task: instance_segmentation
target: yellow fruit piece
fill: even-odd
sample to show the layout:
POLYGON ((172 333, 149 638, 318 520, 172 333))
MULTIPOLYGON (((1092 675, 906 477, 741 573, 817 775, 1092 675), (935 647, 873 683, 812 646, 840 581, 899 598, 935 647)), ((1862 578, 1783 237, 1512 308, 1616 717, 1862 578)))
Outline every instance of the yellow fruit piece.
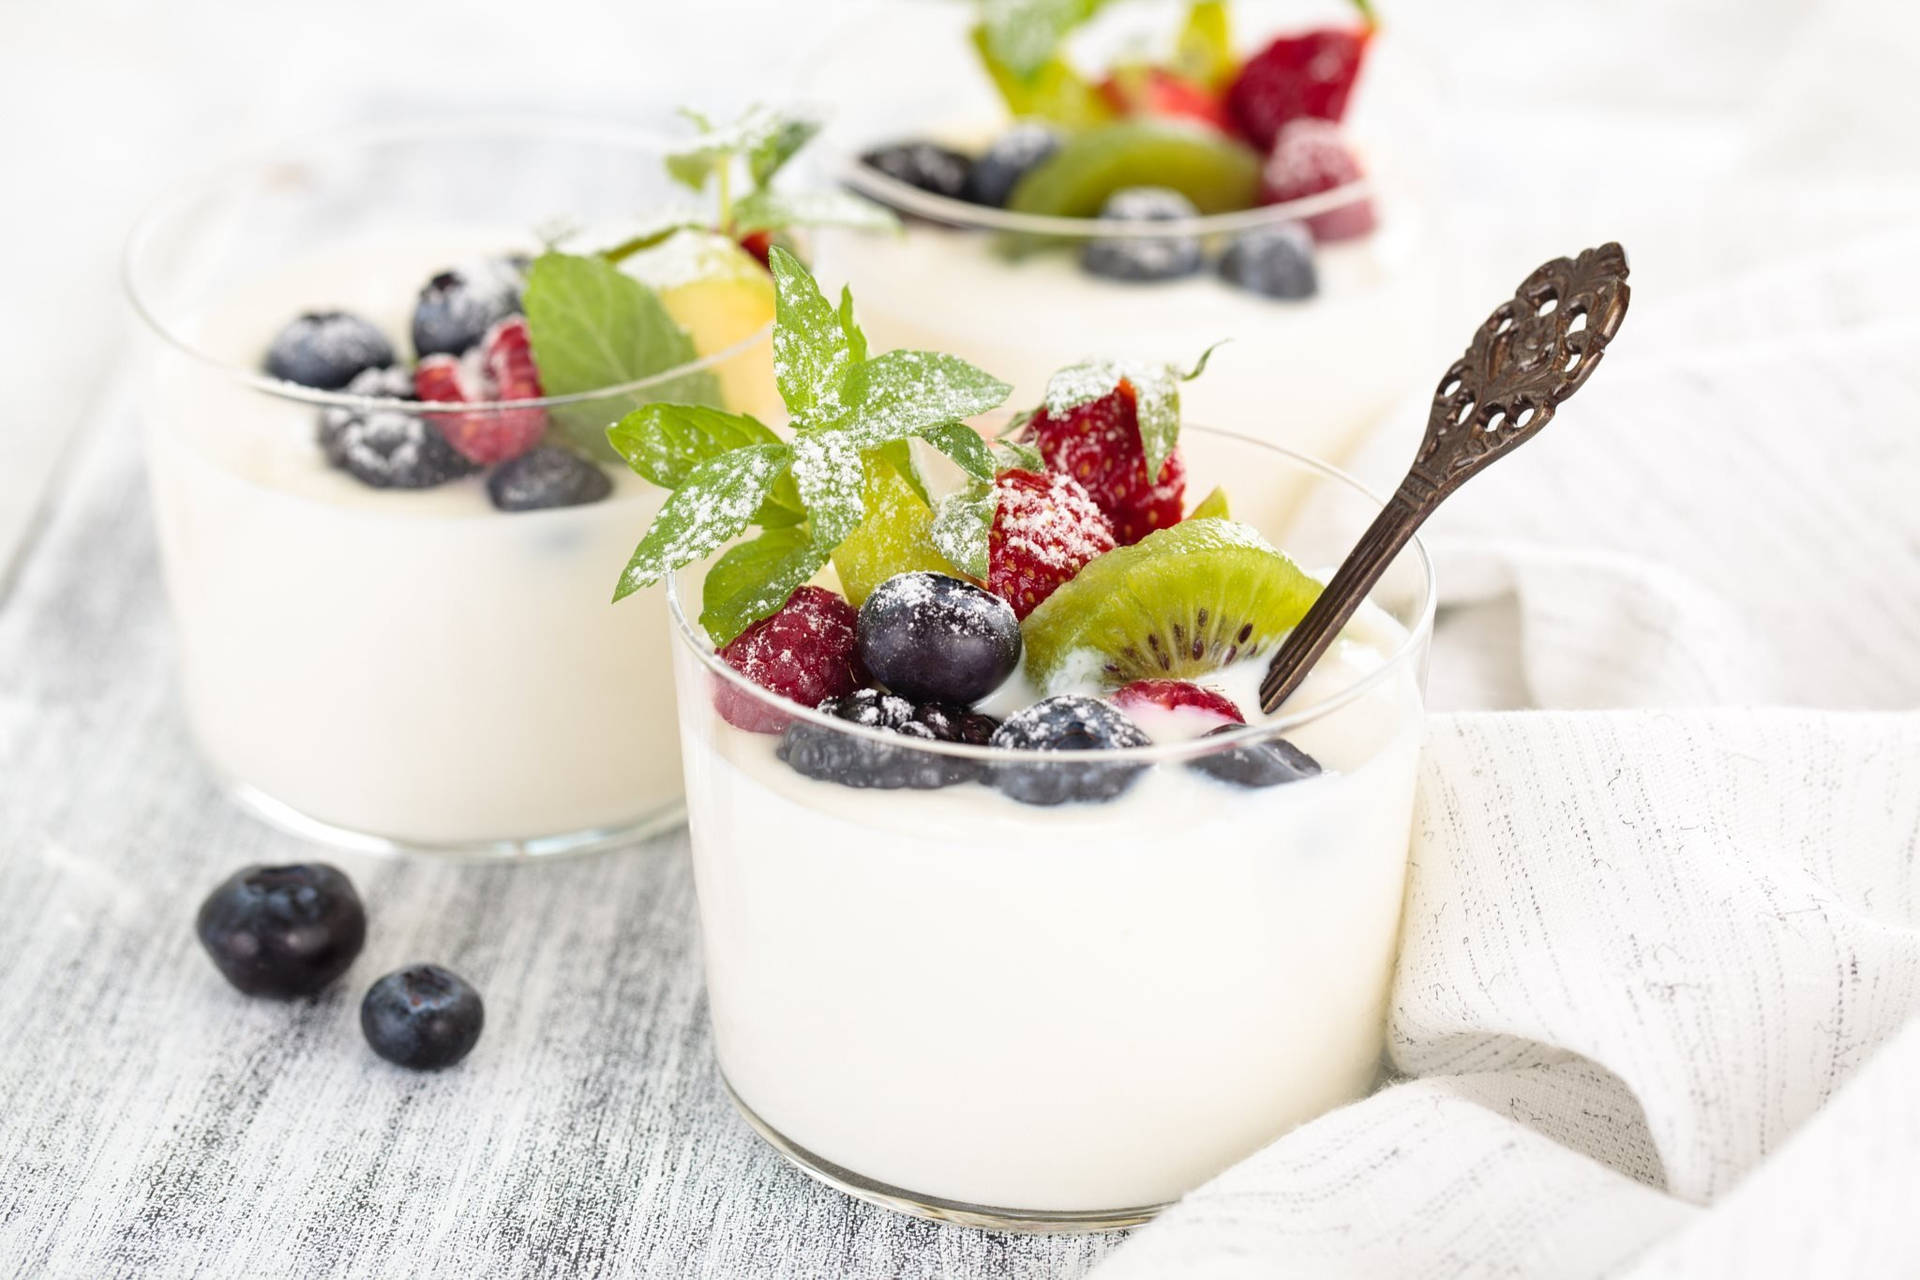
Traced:
POLYGON ((876 453, 865 455, 864 501, 866 513, 860 525, 832 552, 832 560, 846 598, 857 608, 878 584, 902 572, 924 570, 961 576, 934 546, 930 534, 934 512, 904 479, 876 453))
MULTIPOLYGON (((671 316, 685 330, 701 357, 711 355, 753 338, 775 319, 775 294, 772 278, 756 259, 727 237, 705 231, 683 230, 621 262, 622 270, 652 287, 671 316)), ((776 422, 784 415, 774 382, 770 342, 761 341, 713 366, 726 408, 776 422)))

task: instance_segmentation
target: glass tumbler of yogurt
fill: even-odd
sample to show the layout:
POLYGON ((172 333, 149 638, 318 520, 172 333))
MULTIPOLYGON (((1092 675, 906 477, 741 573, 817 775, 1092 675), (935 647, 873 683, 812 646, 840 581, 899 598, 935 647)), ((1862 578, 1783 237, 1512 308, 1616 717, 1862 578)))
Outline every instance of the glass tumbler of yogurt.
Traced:
MULTIPOLYGON (((890 4, 849 24, 819 65, 817 95, 837 108, 819 160, 846 187, 898 210, 906 226, 899 235, 828 228, 817 237, 813 265, 821 279, 851 285, 874 345, 950 351, 1014 384, 1014 403, 1037 399, 1053 371, 1093 354, 1162 360, 1228 339, 1183 398, 1192 418, 1337 461, 1412 388, 1406 373, 1442 359, 1435 338, 1439 283, 1429 212, 1422 202, 1420 78, 1396 61, 1389 38, 1376 41, 1340 130, 1365 172, 1299 198, 1250 197, 1274 162, 1251 143, 1189 119, 1149 118, 1144 125, 1177 142, 1206 138, 1235 160, 1226 173, 1196 181, 1217 200, 1141 214, 1150 222, 1098 217, 1092 204, 1061 196, 1072 216, 1024 208, 1006 173, 982 179, 997 146, 1027 127, 1074 139, 1072 127, 1016 122, 977 59, 969 34, 976 6, 890 4), (1310 264, 1310 277, 1249 288, 1228 264, 1247 260, 1236 245, 1292 235, 1310 264), (924 176, 875 160, 881 151, 925 142, 973 167, 945 188, 938 166, 924 176), (1168 264, 1171 275, 1130 277, 1168 264)), ((1142 0, 1109 7, 1066 48, 1087 76, 1175 28, 1186 5, 1142 0)), ((1297 0, 1237 0, 1231 9, 1243 58, 1271 35, 1321 21, 1351 21, 1352 7, 1297 0)), ((1144 146, 1136 159, 1119 143, 1089 165, 1129 188, 1181 184, 1171 167, 1212 165, 1207 148, 1144 146)), ((1307 150, 1319 125, 1301 125, 1307 150)))
POLYGON ((771 285, 702 276, 697 254, 681 254, 682 276, 649 281, 694 350, 680 365, 563 396, 469 398, 455 414, 435 414, 375 383, 325 390, 270 375, 262 365, 277 332, 298 314, 335 309, 365 318, 390 337, 397 367, 424 353, 416 304, 425 283, 454 268, 471 280, 538 254, 556 220, 589 226, 639 215, 670 198, 662 138, 593 126, 517 121, 378 130, 292 145, 173 191, 139 225, 128 248, 127 281, 134 304, 160 342, 141 404, 155 515, 178 647, 184 704, 205 757, 236 798, 270 820, 310 837, 352 847, 511 857, 586 849, 635 837, 679 819, 681 791, 664 606, 608 607, 613 582, 661 495, 608 456, 584 504, 518 510, 489 488, 505 471, 463 464, 454 479, 418 486, 349 472, 332 441, 349 420, 408 430, 421 419, 483 435, 534 419, 586 441, 641 402, 693 398, 764 416, 779 411, 770 374, 771 285))
MULTIPOLYGON (((892 735, 780 699, 721 662, 684 604, 700 599, 702 567, 684 569, 669 583, 689 819, 718 1064, 741 1112, 790 1161, 841 1190, 907 1212, 1003 1229, 1101 1229, 1139 1221, 1298 1124, 1367 1092, 1377 1078, 1401 912, 1433 605, 1431 568, 1417 543, 1405 552, 1305 685, 1275 716, 1260 718, 1256 690, 1269 652, 1240 659, 1207 679, 1250 713, 1246 727, 1197 737, 1151 730, 1151 745, 1053 755, 892 735), (815 758, 878 759, 894 777, 940 773, 945 783, 836 782, 787 764, 792 734, 809 734, 815 758), (1283 785, 1248 781, 1246 762, 1281 739, 1319 764, 1283 785), (1117 795, 1047 804, 1046 770, 1110 770, 1117 795)), ((1236 515, 1306 566, 1336 565, 1379 509, 1379 501, 1330 466, 1243 436, 1190 427, 1180 441, 1196 479, 1232 478, 1236 515)), ((1004 715, 1036 698, 1019 672, 976 709, 1004 715)))

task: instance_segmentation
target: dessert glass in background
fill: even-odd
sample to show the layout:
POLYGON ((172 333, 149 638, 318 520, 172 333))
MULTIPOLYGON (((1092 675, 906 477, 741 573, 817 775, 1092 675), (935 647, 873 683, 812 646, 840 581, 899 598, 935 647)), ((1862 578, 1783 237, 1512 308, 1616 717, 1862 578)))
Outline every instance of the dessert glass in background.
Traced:
MULTIPOLYGON (((587 505, 512 512, 493 508, 482 473, 423 489, 373 488, 328 463, 315 439, 322 412, 421 414, 413 402, 303 387, 262 373, 262 356, 279 329, 300 312, 338 308, 372 320, 405 363, 414 298, 435 273, 511 253, 537 254, 555 221, 616 224, 673 197, 661 160, 671 142, 628 131, 559 123, 475 122, 344 135, 287 147, 174 191, 145 217, 129 243, 126 272, 133 303, 161 341, 142 403, 152 494, 179 650, 185 707, 208 761, 241 803, 295 833, 346 846, 508 857, 581 850, 639 836, 679 819, 681 791, 664 612, 660 599, 611 608, 611 586, 662 495, 607 454, 608 497, 587 505)), ((622 268, 666 273, 649 281, 692 343, 698 358, 661 373, 566 397, 460 405, 460 417, 482 425, 534 410, 582 440, 646 401, 703 399, 762 416, 781 412, 770 375, 770 282, 699 288, 672 274, 699 254, 662 253, 622 268)))
MULTIPOLYGON (((1099 1229, 1135 1223, 1297 1124, 1365 1093, 1377 1079, 1402 902, 1433 605, 1431 569, 1417 542, 1397 559, 1370 603, 1282 713, 1231 735, 1062 756, 924 741, 876 731, 781 700, 722 663, 682 602, 700 600, 702 565, 675 574, 670 595, 691 836, 718 1062, 738 1106, 761 1134, 799 1167, 849 1193, 911 1213, 1006 1229, 1099 1229), (1021 804, 984 780, 929 791, 862 789, 800 775, 777 756, 780 736, 741 731, 716 711, 717 694, 738 720, 795 721, 893 753, 984 770, 1074 768, 1107 761, 1145 766, 1127 791, 1107 802, 1021 804), (1285 785, 1244 788, 1197 771, 1192 761, 1281 737, 1315 757, 1326 771, 1285 785)), ((1380 502, 1333 468, 1243 436, 1189 427, 1179 442, 1195 485, 1231 480, 1235 513, 1304 565, 1331 571, 1380 509, 1380 502)), ((1252 710, 1260 663, 1239 663, 1216 680, 1252 710)))
MULTIPOLYGON (((822 280, 851 285, 875 349, 899 346, 952 352, 1013 383, 1015 403, 1036 401, 1054 370, 1091 355, 1163 360, 1222 341, 1207 374, 1184 392, 1189 417, 1338 461, 1441 358, 1435 323, 1439 283, 1417 169, 1423 149, 1419 78, 1392 57, 1391 10, 1371 46, 1341 130, 1366 167, 1366 179, 1285 203, 1147 224, 1024 213, 935 194, 890 177, 859 158, 872 147, 925 138, 976 156, 1013 123, 968 37, 977 8, 967 4, 886 4, 847 24, 829 43, 805 92, 836 107, 819 158, 834 179, 901 212, 908 225, 900 236, 832 230, 815 237, 813 266, 822 280), (1377 224, 1370 233, 1316 245, 1317 292, 1299 300, 1272 297, 1224 282, 1215 265, 1236 236, 1308 220, 1340 223, 1370 204, 1377 224), (1182 278, 1146 281, 1101 278, 1080 266, 1090 246, 1136 246, 1170 237, 1198 237, 1206 266, 1182 278)), ((1064 45, 1076 65, 1095 69, 1130 50, 1165 45, 1187 6, 1162 0, 1131 0, 1109 6, 1064 45)), ((1354 24, 1354 8, 1335 0, 1233 0, 1236 51, 1243 58, 1280 34, 1323 23, 1354 24)))

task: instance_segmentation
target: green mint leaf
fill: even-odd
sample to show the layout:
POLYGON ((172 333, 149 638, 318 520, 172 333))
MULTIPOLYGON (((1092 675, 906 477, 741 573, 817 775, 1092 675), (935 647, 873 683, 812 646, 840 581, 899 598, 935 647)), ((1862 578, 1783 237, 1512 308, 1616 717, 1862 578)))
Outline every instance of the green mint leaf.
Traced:
POLYGON ((983 67, 1014 117, 1047 119, 1070 130, 1084 129, 1113 119, 1114 111, 1103 95, 1060 57, 1051 58, 1029 73, 1018 72, 994 54, 986 27, 975 27, 971 37, 983 67))
POLYGON ((844 426, 864 449, 921 432, 940 424, 988 412, 1004 403, 1012 387, 957 357, 935 352, 893 350, 855 365, 846 381, 844 426))
POLYGON ((820 131, 823 122, 813 116, 796 113, 767 112, 769 119, 757 138, 749 141, 746 147, 749 175, 756 188, 764 187, 779 170, 820 131))
POLYGON ((701 624, 717 648, 724 646, 756 622, 776 612, 794 592, 823 567, 828 558, 805 528, 768 529, 757 537, 728 549, 710 568, 703 585, 701 624))
POLYGON ((889 231, 899 229, 899 219, 887 208, 850 192, 835 190, 780 192, 762 189, 743 196, 734 206, 734 229, 741 235, 764 230, 771 231, 797 226, 836 226, 860 230, 889 231))
MULTIPOLYGON (((546 395, 563 396, 588 393, 653 377, 691 363, 698 355, 690 337, 678 326, 653 291, 600 257, 548 252, 537 257, 529 268, 523 299, 533 356, 546 395)), ((572 443, 596 456, 607 456, 606 426, 640 405, 655 401, 714 404, 720 402, 719 383, 709 370, 696 370, 643 387, 552 408, 551 420, 572 443)))
MULTIPOLYGON (((770 251, 770 265, 776 287, 776 325, 772 340, 776 385, 797 430, 804 431, 843 414, 848 373, 858 362, 848 330, 799 260, 777 244, 770 251)), ((851 325, 850 300, 846 304, 847 320, 851 325)))
POLYGON ((843 285, 837 316, 838 324, 847 343, 850 362, 854 366, 864 363, 868 358, 868 340, 855 319, 853 300, 849 287, 843 285))
POLYGON ((670 204, 649 215, 616 225, 621 238, 610 247, 599 251, 598 256, 610 262, 620 262, 636 253, 661 243, 678 231, 689 229, 704 229, 711 223, 708 214, 691 204, 670 204))
POLYGON ((1230 17, 1226 0, 1196 0, 1190 5, 1177 39, 1171 66, 1179 73, 1198 83, 1217 90, 1224 90, 1237 72, 1238 63, 1233 50, 1230 17))
POLYGON ((930 509, 933 505, 933 501, 909 439, 903 438, 887 442, 877 448, 877 453, 930 509))
POLYGON ((1045 470, 1044 459, 1038 449, 1031 445, 1017 440, 1002 438, 994 446, 995 455, 1004 468, 1040 472, 1045 470))
POLYGON ((984 483, 992 482, 996 468, 991 450, 977 432, 961 421, 944 421, 922 429, 917 434, 959 466, 971 479, 984 483))
POLYGON ((997 491, 991 484, 977 484, 944 496, 937 504, 929 535, 935 546, 954 567, 975 578, 984 580, 988 574, 990 532, 997 505, 997 491))
POLYGON ((740 533, 750 523, 779 478, 794 461, 786 444, 755 444, 722 453, 695 465, 657 514, 623 572, 614 596, 615 601, 657 582, 673 571, 703 558, 740 533))
POLYGON ((1025 433, 1033 419, 1039 411, 1035 409, 1024 409, 1012 413, 1006 425, 998 434, 998 439, 1006 440, 1019 437, 1025 433))
MULTIPOLYGON (((695 466, 729 450, 756 444, 781 443, 777 434, 750 416, 697 405, 649 404, 634 411, 606 431, 610 445, 632 470, 660 488, 674 489, 685 483, 695 466)), ((781 475, 754 518, 755 522, 768 527, 797 525, 805 516, 791 473, 781 475)))
POLYGON ((1109 0, 979 0, 980 25, 984 33, 984 44, 995 60, 1023 79, 1030 78, 1052 59, 1069 33, 1099 11, 1109 0))
POLYGON ((1192 369, 1184 373, 1176 373, 1180 381, 1191 381, 1196 379, 1204 373, 1212 356, 1219 348, 1233 339, 1225 338, 1217 341, 1204 350, 1196 361, 1192 369))
POLYGON ((797 435, 793 445, 792 473, 816 543, 829 552, 859 525, 865 514, 863 494, 865 477, 860 448, 846 431, 816 431, 797 435))

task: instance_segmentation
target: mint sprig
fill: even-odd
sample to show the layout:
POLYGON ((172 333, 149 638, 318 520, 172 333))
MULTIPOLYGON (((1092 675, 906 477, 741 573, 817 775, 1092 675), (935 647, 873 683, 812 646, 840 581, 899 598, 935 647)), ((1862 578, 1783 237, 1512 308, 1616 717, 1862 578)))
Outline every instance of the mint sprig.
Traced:
POLYGON ((639 474, 673 491, 620 577, 616 600, 714 552, 757 522, 763 531, 723 554, 706 576, 700 621, 717 645, 724 645, 753 623, 775 611, 864 519, 864 456, 878 452, 924 493, 907 442, 916 436, 951 458, 982 488, 992 477, 994 461, 985 443, 961 421, 1002 405, 1011 388, 954 356, 898 350, 871 356, 847 291, 832 305, 796 258, 776 245, 769 256, 776 289, 775 378, 795 434, 788 443, 755 419, 696 405, 651 404, 630 414, 608 432, 608 440, 639 474))
POLYGON ((1073 30, 1090 19, 1111 0, 977 0, 984 51, 1013 74, 1026 80, 1033 77, 1054 58, 1058 47, 1073 30))
MULTIPOLYGON (((569 396, 643 380, 695 361, 697 349, 652 290, 602 257, 574 255, 550 250, 533 259, 522 295, 533 355, 546 396, 569 396)), ((601 455, 607 447, 601 434, 607 422, 650 400, 665 399, 694 404, 719 403, 719 384, 711 371, 695 370, 646 388, 554 406, 550 416, 556 428, 576 447, 601 455)))

